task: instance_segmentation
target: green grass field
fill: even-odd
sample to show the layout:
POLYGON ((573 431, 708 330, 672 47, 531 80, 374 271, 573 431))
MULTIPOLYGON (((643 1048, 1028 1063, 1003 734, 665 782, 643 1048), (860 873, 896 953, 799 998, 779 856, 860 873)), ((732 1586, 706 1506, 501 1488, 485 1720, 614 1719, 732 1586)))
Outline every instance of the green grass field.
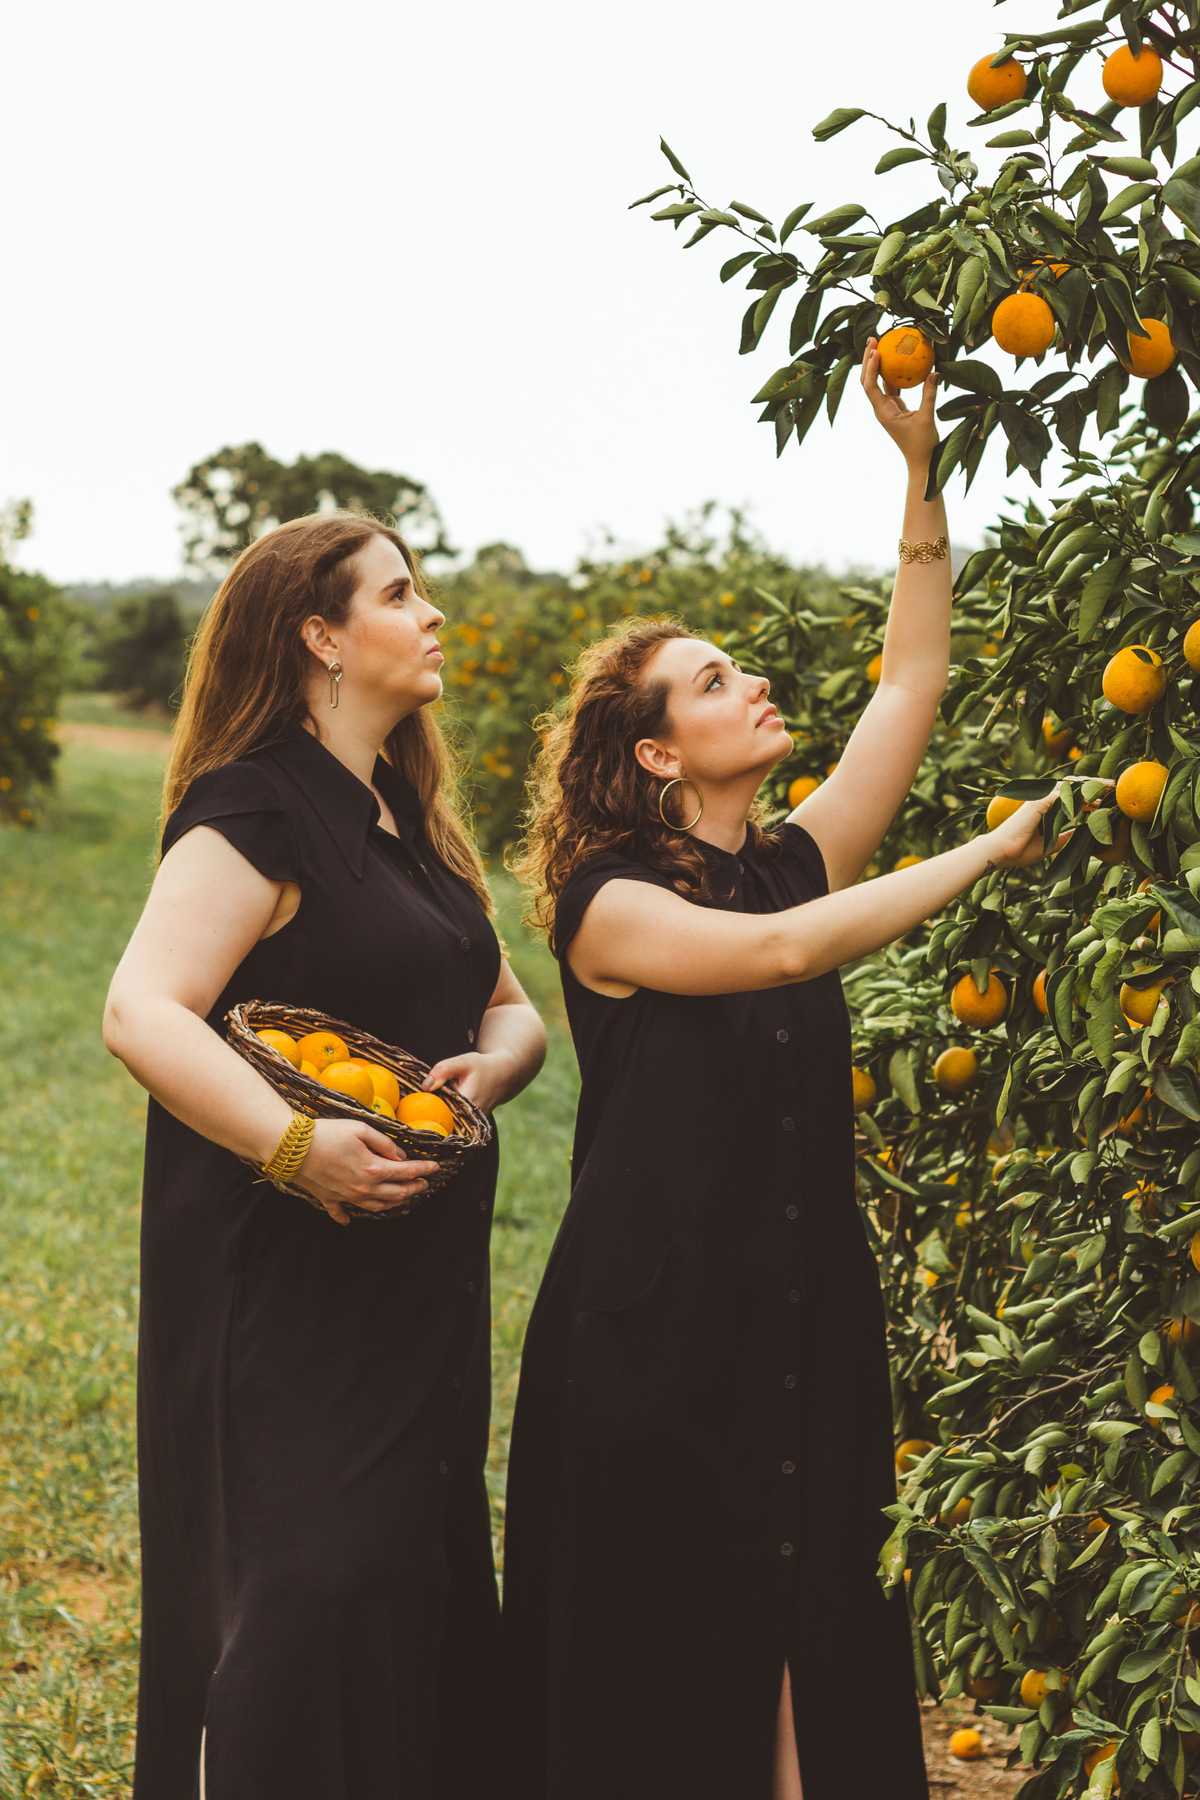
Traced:
MULTIPOLYGON (((109 980, 139 913, 151 875, 162 762, 157 752, 68 740, 44 826, 0 831, 0 984, 6 1000, 8 1081, 0 1114, 0 1656, 0 1800, 33 1794, 79 1797, 127 1792, 132 1761, 137 1649, 137 1538, 134 1402, 138 1231, 146 1094, 102 1045, 99 1026, 109 980)), ((566 1194, 577 1076, 551 957, 519 924, 519 892, 502 870, 493 877, 499 924, 518 974, 551 1028, 548 1061, 536 1082, 498 1115, 504 1149, 493 1247, 495 1396, 489 1478, 498 1535, 518 1357, 528 1311, 566 1194)), ((86 725, 138 723, 83 696, 63 716, 86 725)))

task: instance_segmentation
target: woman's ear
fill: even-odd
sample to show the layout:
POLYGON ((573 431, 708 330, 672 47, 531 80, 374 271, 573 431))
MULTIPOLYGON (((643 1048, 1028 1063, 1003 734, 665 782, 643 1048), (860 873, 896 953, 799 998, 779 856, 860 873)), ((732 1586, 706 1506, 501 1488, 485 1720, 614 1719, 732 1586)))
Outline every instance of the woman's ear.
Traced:
POLYGON ((682 769, 678 756, 654 739, 644 738, 635 743, 634 754, 641 767, 657 779, 665 781, 682 775, 682 769))

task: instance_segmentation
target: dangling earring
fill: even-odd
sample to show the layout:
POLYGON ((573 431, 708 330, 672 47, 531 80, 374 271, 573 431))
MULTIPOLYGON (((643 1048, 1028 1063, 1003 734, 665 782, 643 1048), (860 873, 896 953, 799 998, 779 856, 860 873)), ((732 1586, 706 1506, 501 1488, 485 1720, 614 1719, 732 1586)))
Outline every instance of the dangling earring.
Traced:
POLYGON ((696 824, 702 815, 703 809, 703 800, 698 788, 696 789, 700 803, 694 818, 686 823, 676 824, 666 817, 663 804, 665 797, 671 786, 685 782, 689 778, 677 777, 668 781, 660 792, 658 800, 658 809, 662 823, 670 829, 681 831, 686 831, 696 824))
POLYGON ((336 709, 339 703, 338 694, 343 672, 340 660, 335 660, 326 666, 330 681, 330 709, 336 709))

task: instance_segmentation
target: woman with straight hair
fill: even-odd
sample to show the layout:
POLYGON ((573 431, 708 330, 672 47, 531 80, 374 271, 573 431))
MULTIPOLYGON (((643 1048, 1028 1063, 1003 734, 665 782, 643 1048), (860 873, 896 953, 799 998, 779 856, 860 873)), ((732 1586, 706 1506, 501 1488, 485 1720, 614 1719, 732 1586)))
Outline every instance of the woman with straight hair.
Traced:
POLYGON ((904 1584, 886 1593, 875 1573, 897 1487, 881 1284, 855 1197, 850 1026, 838 970, 931 918, 993 866, 1028 866, 1044 854, 1041 821, 1055 794, 1024 804, 1001 826, 916 866, 859 883, 920 767, 947 680, 952 589, 942 501, 923 497, 935 438, 933 375, 913 411, 880 383, 876 339, 863 348, 862 387, 908 465, 902 549, 884 640, 882 675, 832 774, 774 830, 764 830, 756 792, 793 746, 767 682, 673 620, 638 620, 582 653, 562 714, 547 718, 517 867, 557 957, 581 1076, 569 1198, 528 1325, 512 1437, 506 1515, 503 1624, 510 1790, 526 1800, 842 1800, 878 1787, 893 1800, 927 1800, 904 1584))
POLYGON ((161 858, 144 909, 110 982, 103 1040, 149 1093, 142 1214, 137 1420, 143 1599, 134 1800, 473 1800, 491 1773, 498 1610, 484 1474, 490 1401, 488 1242, 497 1170, 498 1136, 422 1203, 433 1162, 412 1157, 364 1120, 303 1117, 224 1040, 226 1010, 254 998, 319 1010, 430 1062, 427 1089, 452 1084, 488 1114, 533 1079, 545 1051, 542 1025, 501 951, 481 863, 458 805, 455 766, 438 723, 443 613, 431 602, 416 554, 396 530, 358 514, 301 517, 262 536, 241 554, 209 605, 193 643, 163 791, 161 858), (313 1204, 274 1185, 290 1168, 313 1204))

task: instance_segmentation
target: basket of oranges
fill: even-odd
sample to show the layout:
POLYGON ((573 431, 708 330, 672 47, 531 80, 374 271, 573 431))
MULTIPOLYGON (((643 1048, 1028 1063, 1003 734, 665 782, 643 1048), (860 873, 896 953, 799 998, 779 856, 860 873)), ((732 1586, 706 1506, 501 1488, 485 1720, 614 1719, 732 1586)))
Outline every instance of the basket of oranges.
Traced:
MULTIPOLYGON (((422 1199, 444 1187, 458 1171, 465 1156, 491 1142, 494 1129, 490 1117, 453 1087, 427 1092, 420 1087, 431 1066, 404 1050, 386 1043, 364 1030, 315 1010, 252 999, 234 1006, 225 1015, 229 1043, 297 1110, 313 1117, 361 1118, 394 1140, 413 1159, 437 1162, 438 1170, 428 1176, 422 1199)), ((320 1202, 294 1182, 284 1181, 278 1185, 320 1209, 320 1202)), ((386 1218, 408 1207, 368 1214, 347 1205, 359 1217, 386 1218)), ((260 1163, 242 1156, 241 1160, 261 1174, 260 1163)))

